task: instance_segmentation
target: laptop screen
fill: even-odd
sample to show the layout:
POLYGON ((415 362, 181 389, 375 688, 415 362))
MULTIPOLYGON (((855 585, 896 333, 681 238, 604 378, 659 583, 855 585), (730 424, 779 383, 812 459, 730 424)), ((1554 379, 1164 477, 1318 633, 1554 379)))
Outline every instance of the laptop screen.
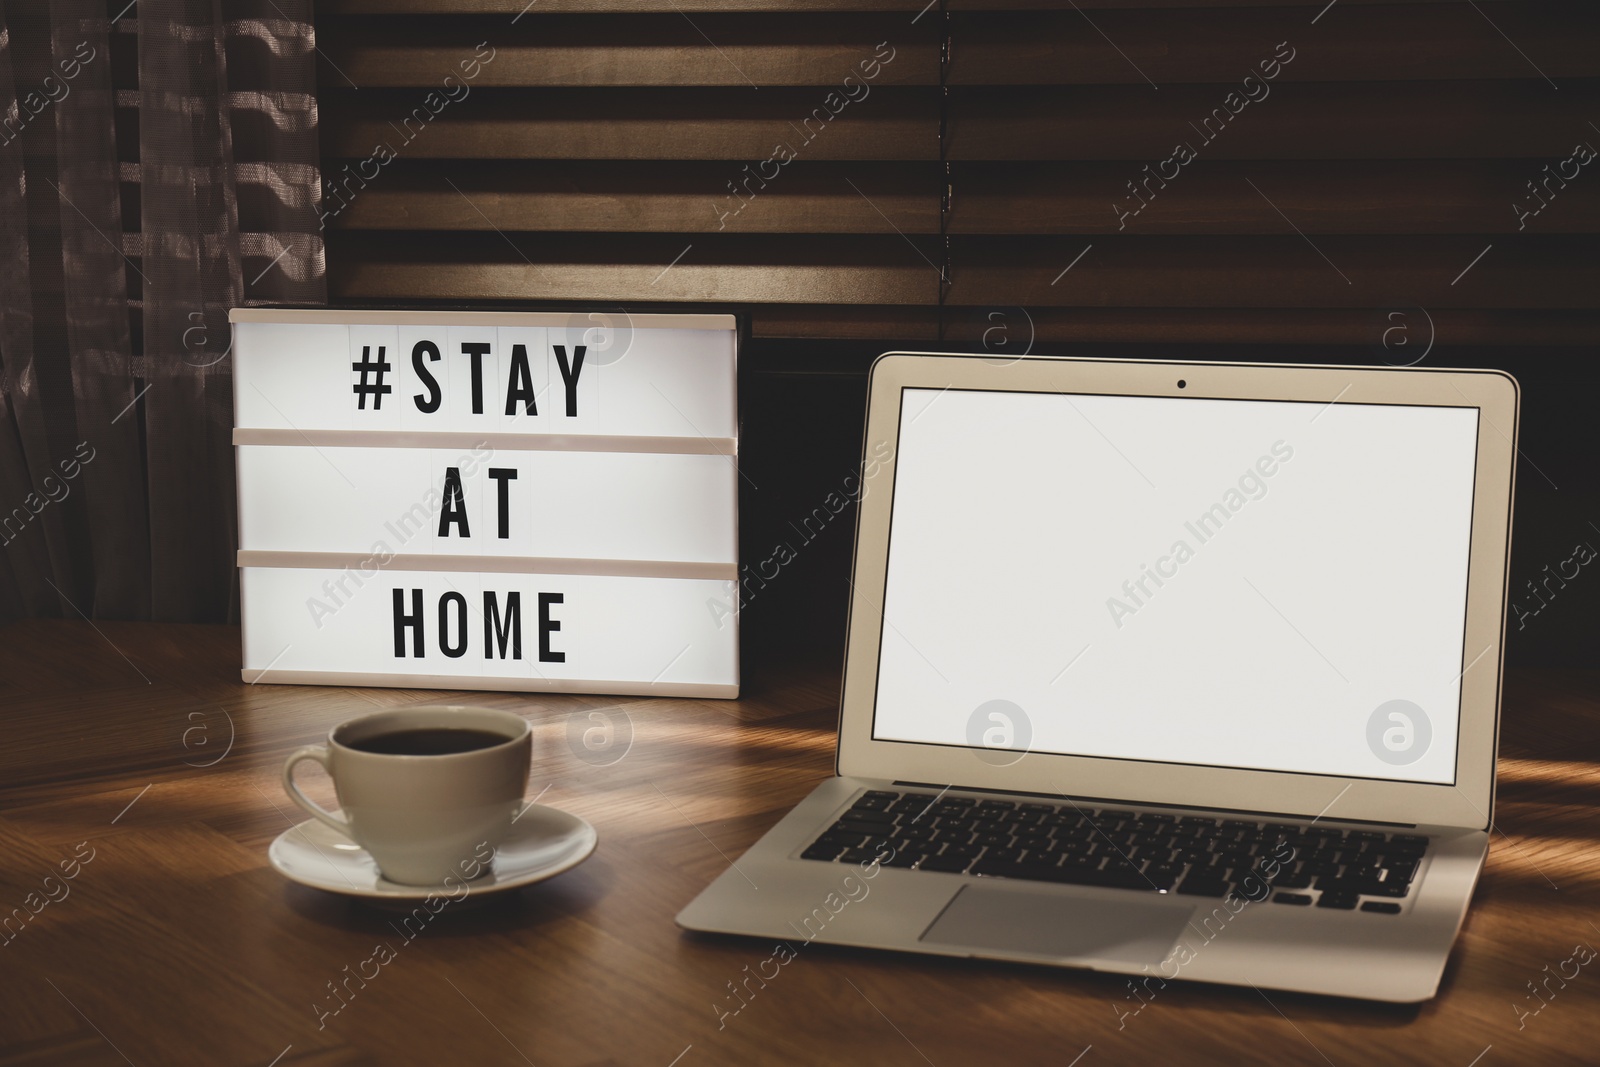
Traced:
POLYGON ((903 389, 873 732, 881 740, 1442 784, 1454 783, 1461 676, 1479 650, 1463 648, 1478 420, 1478 408, 950 390, 903 389))

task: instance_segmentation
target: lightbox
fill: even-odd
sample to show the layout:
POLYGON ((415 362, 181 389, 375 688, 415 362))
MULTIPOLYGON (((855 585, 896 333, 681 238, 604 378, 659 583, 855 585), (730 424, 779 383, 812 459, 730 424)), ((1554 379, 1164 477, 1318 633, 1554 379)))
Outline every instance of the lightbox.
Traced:
POLYGON ((736 327, 732 316, 236 309, 232 312, 244 681, 255 682, 734 697, 738 691, 736 327))

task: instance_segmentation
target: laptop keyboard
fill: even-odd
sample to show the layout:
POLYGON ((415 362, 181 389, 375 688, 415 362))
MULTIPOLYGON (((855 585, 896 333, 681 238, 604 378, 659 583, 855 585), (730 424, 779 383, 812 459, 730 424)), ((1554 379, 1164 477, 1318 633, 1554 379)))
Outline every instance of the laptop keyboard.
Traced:
POLYGON ((801 853, 801 859, 857 863, 877 860, 888 867, 1221 898, 1232 892, 1252 901, 1271 897, 1278 904, 1397 915, 1429 845, 1427 837, 1289 823, 1216 818, 921 793, 874 790, 861 795, 841 817, 801 853))

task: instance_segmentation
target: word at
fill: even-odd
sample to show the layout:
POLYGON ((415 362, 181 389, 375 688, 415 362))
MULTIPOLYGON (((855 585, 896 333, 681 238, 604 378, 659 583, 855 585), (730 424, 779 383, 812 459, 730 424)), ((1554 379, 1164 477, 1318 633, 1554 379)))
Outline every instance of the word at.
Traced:
POLYGON ((29 123, 53 103, 64 100, 71 90, 71 81, 77 77, 83 66, 96 58, 96 51, 86 40, 78 44, 72 56, 59 61, 56 65, 60 78, 51 73, 43 79, 42 90, 29 90, 18 99, 16 111, 0 119, 0 145, 9 144, 18 138, 29 123))
MULTIPOLYGON (((866 482, 870 481, 892 454, 892 445, 886 441, 877 441, 864 462, 861 478, 852 474, 844 478, 838 491, 831 491, 823 498, 822 505, 813 509, 796 527, 791 520, 790 525, 800 536, 801 547, 812 543, 829 523, 854 502, 859 502, 867 493, 866 482)), ((755 581, 757 590, 764 589, 767 582, 776 578, 783 567, 797 558, 797 550, 789 541, 777 544, 770 555, 755 565, 753 574, 749 563, 740 564, 741 577, 738 583, 725 583, 725 599, 707 597, 706 606, 719 630, 756 595, 750 588, 750 583, 755 581)))
MULTIPOLYGON (((402 147, 411 143, 450 103, 464 100, 471 91, 467 83, 476 78, 485 64, 492 62, 496 54, 492 47, 484 55, 485 41, 477 45, 473 58, 461 60, 458 65, 464 75, 459 79, 453 72, 443 78, 443 93, 436 89, 428 92, 420 105, 401 121, 400 127, 391 126, 404 136, 402 147), (460 89, 458 96, 453 89, 460 89)), ((345 164, 343 178, 325 179, 326 194, 324 205, 337 202, 337 207, 320 213, 319 227, 325 229, 329 221, 348 207, 356 192, 366 188, 367 182, 375 179, 384 167, 399 154, 387 141, 378 143, 372 154, 354 164, 356 174, 351 173, 352 164, 345 164), (358 187, 351 190, 352 181, 358 187)))
MULTIPOLYGON (((359 360, 352 361, 351 368, 358 375, 351 386, 360 410, 365 410, 367 398, 372 398, 372 410, 381 410, 382 398, 393 391, 384 379, 394 368, 386 357, 386 346, 362 345, 359 360)), ((539 415, 526 343, 510 345, 505 397, 504 414, 515 415, 520 402, 526 415, 539 415)), ((412 400, 418 411, 430 415, 440 410, 443 398, 442 388, 429 365, 443 359, 438 343, 423 338, 414 344, 411 355, 412 368, 425 392, 413 394, 412 400)), ((565 413, 567 417, 578 417, 578 383, 584 364, 586 346, 575 345, 570 356, 565 345, 552 345, 552 353, 565 388, 565 413)), ((494 345, 487 341, 464 341, 459 344, 460 354, 468 359, 470 367, 471 412, 476 415, 485 413, 483 361, 494 353, 494 345)))
MULTIPOLYGON (((805 138, 800 147, 808 146, 849 103, 864 100, 870 93, 869 82, 878 76, 883 66, 893 61, 897 51, 886 42, 880 42, 872 58, 859 62, 860 77, 853 73, 843 78, 843 94, 838 90, 829 91, 822 104, 803 120, 800 128, 792 127, 805 138), (814 133, 811 126, 814 120, 817 126, 814 133), (858 95, 852 88, 860 90, 858 95)), ((723 199, 729 203, 738 200, 738 206, 728 211, 715 202, 711 205, 719 223, 719 231, 725 228, 728 219, 736 216, 773 180, 781 173, 781 167, 799 156, 799 152, 787 142, 778 142, 768 159, 756 164, 756 173, 752 173, 749 163, 743 167, 744 179, 737 187, 734 179, 726 182, 731 194, 723 199), (749 187, 753 180, 759 185, 756 191, 749 187)))
MULTIPOLYGON (((483 598, 484 657, 494 660, 497 643, 500 659, 522 660, 522 635, 521 592, 508 591, 503 619, 496 592, 484 591, 483 598)), ((437 607, 439 649, 448 658, 461 658, 468 649, 467 603, 464 595, 454 590, 441 594, 437 607), (456 625, 451 625, 452 607, 456 625)), ((411 630, 413 658, 424 657, 425 632, 422 588, 411 589, 412 606, 410 613, 405 610, 404 589, 394 588, 393 596, 394 656, 405 659, 406 631, 411 630)), ((539 662, 566 662, 565 652, 551 650, 550 635, 561 630, 561 623, 551 618, 550 607, 564 602, 564 593, 538 592, 539 662)))
MULTIPOLYGON (((327 600, 314 596, 307 598, 306 607, 318 629, 355 595, 348 586, 353 583, 357 592, 384 567, 392 561, 396 553, 383 539, 373 542, 371 556, 348 568, 338 578, 325 581, 321 589, 327 600)), ((391 522, 384 522, 385 529, 394 536, 401 548, 420 532, 433 529, 433 518, 444 508, 445 498, 438 490, 430 488, 421 500, 391 522)), ((458 489, 462 470, 469 476, 475 472, 478 465, 492 457, 494 450, 481 441, 468 453, 457 458, 457 466, 448 469, 456 472, 458 489)))
POLYGON ((8 544, 19 536, 23 529, 52 502, 63 502, 71 492, 69 482, 76 478, 81 469, 80 462, 86 464, 96 457, 96 451, 85 441, 79 443, 74 452, 75 459, 62 460, 58 464, 63 480, 57 480, 54 474, 46 475, 42 483, 45 496, 41 498, 37 492, 31 492, 24 498, 23 505, 16 508, 0 522, 0 543, 8 544), (18 527, 12 530, 13 521, 18 527))
POLYGON ((1151 974, 1149 964, 1144 965, 1145 976, 1141 979, 1129 979, 1126 983, 1130 992, 1123 999, 1135 1001, 1139 1006, 1130 1011, 1114 1003, 1113 1008, 1119 1019, 1119 1031, 1125 1028, 1127 1019, 1138 1015, 1172 979, 1178 978, 1182 969, 1198 957, 1199 951, 1214 940, 1236 916, 1252 903, 1258 903, 1266 899, 1270 892, 1270 884, 1279 874, 1283 866, 1292 862, 1297 851, 1286 841, 1279 841, 1270 856, 1262 857, 1252 871, 1238 884, 1238 895, 1231 893, 1196 927, 1191 920, 1188 926, 1204 939, 1197 948, 1191 948, 1186 940, 1180 940, 1159 966, 1162 975, 1151 974), (1211 925, 1214 921, 1216 925, 1214 933, 1211 925), (1171 973, 1165 972, 1170 964, 1171 973))
POLYGON ((1513 601, 1511 606, 1516 613, 1519 630, 1525 629, 1527 619, 1540 613, 1556 595, 1559 590, 1566 588, 1567 581, 1578 577, 1580 568, 1596 558, 1596 551, 1590 543, 1584 542, 1575 546, 1573 555, 1557 564, 1555 572, 1548 563, 1542 569, 1545 578, 1537 586, 1532 578, 1526 584, 1532 598, 1524 602, 1513 601), (1541 586, 1549 599, 1539 593, 1541 586))
MULTIPOLYGON (((401 920, 402 926, 388 925, 404 938, 400 947, 404 947, 417 937, 427 925, 450 904, 466 898, 471 892, 470 881, 480 875, 493 858, 493 851, 485 841, 474 850, 474 856, 457 864, 462 876, 457 880, 461 890, 460 894, 445 894, 429 893, 420 904, 401 920)), ((319 1030, 326 1028, 327 1020, 343 1011, 369 981, 375 980, 385 966, 397 958, 399 953, 386 941, 376 945, 371 955, 356 964, 356 974, 347 963, 342 970, 344 979, 337 985, 331 979, 326 984, 332 995, 331 1000, 338 1006, 328 1009, 314 1002, 312 1006, 319 1022, 319 1030), (370 975, 364 967, 369 964, 373 966, 370 975)), ((456 875, 450 874, 443 879, 443 886, 449 887, 456 875)))
POLYGON ((1528 220, 1540 214, 1560 189, 1564 189, 1568 181, 1575 179, 1579 174, 1582 167, 1595 158, 1596 150, 1585 142, 1575 146, 1572 156, 1556 164, 1557 173, 1551 173, 1551 166, 1547 163, 1543 168, 1545 176, 1538 186, 1530 179, 1526 184, 1538 206, 1529 210, 1516 202, 1512 205, 1519 222, 1519 231, 1525 228, 1528 220), (1558 184, 1559 189, 1551 189, 1552 179, 1558 184), (1538 190, 1541 185, 1547 197, 1542 196, 1538 190), (1570 174, 1565 170, 1569 164, 1572 168, 1570 174))
MULTIPOLYGON (((1281 73, 1282 66, 1292 62, 1297 53, 1287 42, 1279 42, 1273 58, 1259 61, 1260 77, 1252 74, 1242 79, 1241 90, 1230 90, 1223 99, 1222 106, 1214 108, 1199 126, 1188 123, 1203 139, 1202 147, 1211 143, 1250 103, 1265 100, 1270 94, 1269 82, 1281 73)), ((1125 183, 1140 206, 1127 210, 1115 201, 1112 206, 1119 220, 1119 230, 1124 229, 1128 219, 1141 213, 1160 189, 1165 189, 1168 182, 1176 179, 1187 164, 1200 154, 1190 142, 1184 141, 1175 146, 1170 156, 1156 164, 1154 174, 1149 163, 1143 167, 1144 179, 1137 185, 1131 179, 1125 183), (1151 189, 1152 180, 1158 188, 1151 189)))
MULTIPOLYGON (((856 865, 861 875, 846 874, 840 883, 840 891, 830 891, 824 898, 821 905, 815 908, 801 921, 805 928, 804 934, 792 921, 788 924, 804 937, 800 947, 810 944, 849 904, 863 902, 870 893, 870 886, 865 883, 878 876, 882 864, 893 858, 895 851, 887 846, 874 859, 861 861, 856 865)), ((733 999, 739 1006, 727 1011, 716 1001, 711 1005, 719 1020, 719 1030, 726 1028, 726 1019, 740 1013, 766 984, 781 974, 781 968, 799 956, 796 947, 785 940, 775 944, 773 954, 758 963, 755 974, 750 974, 749 964, 742 969, 747 974, 738 986, 730 979, 727 984, 733 999), (758 989, 749 988, 752 981, 757 983, 758 989), (773 968, 770 974, 764 968, 770 964, 773 968)))
MULTIPOLYGON (((1238 480, 1238 488, 1229 488, 1219 503, 1214 504, 1194 520, 1185 523, 1185 529, 1196 538, 1197 544, 1204 544, 1217 534, 1227 520, 1241 510, 1249 500, 1258 500, 1267 495, 1268 488, 1265 480, 1277 473, 1280 461, 1286 463, 1293 455, 1293 448, 1280 439, 1271 446, 1271 453, 1277 460, 1263 454, 1238 480)), ((1181 537, 1171 546, 1170 554, 1157 559, 1154 570, 1141 563, 1139 578, 1122 583, 1122 590, 1128 601, 1113 597, 1107 598, 1106 606, 1118 630, 1123 626, 1123 617, 1134 615, 1154 596, 1147 582, 1152 582, 1159 589, 1176 576, 1180 566, 1194 557, 1196 551, 1181 537)))
MULTIPOLYGON (((1519 1022, 1519 1030, 1525 1028, 1527 1019, 1539 1014, 1547 1004, 1555 999, 1556 991, 1550 988, 1550 981, 1555 980, 1563 990, 1566 986, 1566 980, 1576 979, 1582 967, 1596 958, 1596 951, 1584 942, 1575 946, 1572 954, 1557 965, 1557 973, 1548 974, 1537 987, 1532 979, 1526 983, 1539 1007, 1529 1011, 1514 1002, 1512 1006, 1519 1022), (1572 965, 1571 973, 1566 973, 1566 965, 1572 965), (1538 992, 1541 985, 1547 996, 1538 992)), ((1547 963, 1541 970, 1548 973, 1551 969, 1547 963)))
POLYGON ((59 860, 60 878, 53 875, 46 876, 41 883, 42 897, 39 891, 30 891, 24 899, 23 905, 12 909, 11 913, 0 920, 0 933, 4 938, 4 944, 9 945, 28 924, 51 904, 63 901, 71 894, 69 883, 81 872, 82 866, 92 861, 97 851, 85 841, 75 846, 72 858, 59 860), (15 922, 16 930, 11 929, 15 922))

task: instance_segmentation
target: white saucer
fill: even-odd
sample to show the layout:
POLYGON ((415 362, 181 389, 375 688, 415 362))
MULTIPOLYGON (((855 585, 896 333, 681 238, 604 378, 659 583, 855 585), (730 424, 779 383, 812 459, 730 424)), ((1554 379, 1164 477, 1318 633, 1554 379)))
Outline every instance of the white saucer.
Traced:
POLYGON ((308 820, 282 833, 269 847, 270 864, 286 877, 299 884, 343 895, 382 900, 418 900, 434 895, 462 898, 498 893, 545 880, 574 867, 588 857, 598 843, 595 829, 579 816, 534 803, 519 816, 497 850, 491 870, 470 882, 449 886, 411 886, 384 880, 371 856, 345 836, 315 820, 308 820), (462 884, 470 889, 463 897, 462 884))

